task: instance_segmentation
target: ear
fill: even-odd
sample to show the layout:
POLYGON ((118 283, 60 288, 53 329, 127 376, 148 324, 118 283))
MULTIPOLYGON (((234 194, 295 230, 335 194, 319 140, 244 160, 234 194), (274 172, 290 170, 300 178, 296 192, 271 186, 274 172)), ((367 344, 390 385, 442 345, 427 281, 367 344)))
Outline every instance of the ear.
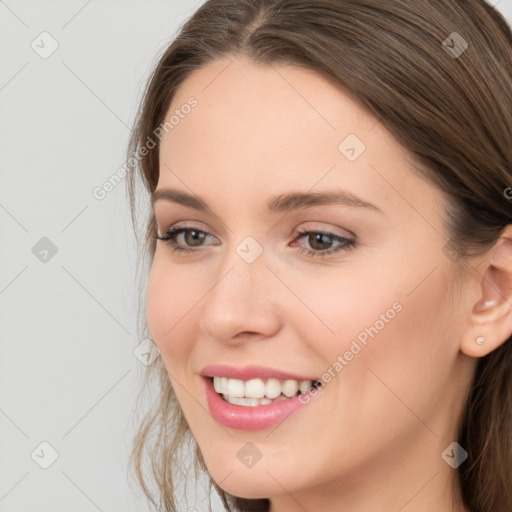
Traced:
POLYGON ((481 357, 487 355, 508 340, 512 332, 512 224, 507 226, 494 246, 485 255, 478 270, 480 285, 480 291, 478 299, 473 305, 473 309, 470 316, 470 323, 461 341, 461 351, 467 355, 474 357, 481 357), (483 337, 483 343, 477 343, 476 339, 483 337))

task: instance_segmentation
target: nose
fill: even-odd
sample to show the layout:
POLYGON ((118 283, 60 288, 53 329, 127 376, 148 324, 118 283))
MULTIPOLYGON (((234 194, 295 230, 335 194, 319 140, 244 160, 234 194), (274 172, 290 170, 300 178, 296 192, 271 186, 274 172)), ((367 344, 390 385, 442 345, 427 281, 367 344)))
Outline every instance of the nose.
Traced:
POLYGON ((216 273, 209 292, 204 299, 199 325, 202 332, 213 339, 230 344, 237 344, 245 340, 272 337, 279 331, 281 325, 279 299, 280 294, 279 283, 274 274, 268 268, 263 254, 255 261, 248 263, 234 251, 216 273))

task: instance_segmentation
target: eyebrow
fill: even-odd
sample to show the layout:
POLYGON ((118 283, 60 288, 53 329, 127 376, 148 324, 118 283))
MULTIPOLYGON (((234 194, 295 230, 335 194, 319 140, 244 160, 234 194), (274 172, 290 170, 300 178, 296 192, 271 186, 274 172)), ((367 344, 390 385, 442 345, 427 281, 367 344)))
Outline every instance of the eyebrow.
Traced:
MULTIPOLYGON (((272 197, 268 202, 266 208, 269 213, 281 213, 304 209, 319 205, 325 205, 336 204, 346 206, 371 209, 378 212, 383 213, 381 209, 372 203, 363 200, 350 192, 343 190, 328 190, 330 191, 308 192, 292 192, 272 197)), ((189 208, 208 213, 213 213, 205 201, 194 195, 175 189, 166 188, 154 191, 151 195, 151 205, 153 206, 158 201, 165 201, 180 204, 189 208)))

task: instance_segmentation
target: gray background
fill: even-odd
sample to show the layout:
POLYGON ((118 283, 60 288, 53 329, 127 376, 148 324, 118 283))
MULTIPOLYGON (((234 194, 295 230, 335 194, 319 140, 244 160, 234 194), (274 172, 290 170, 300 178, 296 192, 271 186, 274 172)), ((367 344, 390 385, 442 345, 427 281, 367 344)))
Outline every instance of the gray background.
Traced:
MULTIPOLYGON (((78 511, 147 511, 145 501, 127 476, 126 465, 133 428, 131 417, 144 366, 132 352, 141 342, 136 333, 135 249, 123 182, 99 201, 92 193, 123 165, 128 133, 144 81, 156 57, 201 0, 105 0, 31 1, 0 0, 0 42, 1 62, 0 85, 0 226, 2 237, 0 245, 0 444, 0 512, 78 511), (47 442, 58 452, 58 458, 45 470, 41 466, 52 462, 52 449, 40 443, 47 442), (55 43, 59 48, 48 56, 55 43)), ((203 491, 191 489, 184 510, 193 505, 200 511, 207 509, 203 491)), ((492 1, 512 23, 512 0, 492 1)))

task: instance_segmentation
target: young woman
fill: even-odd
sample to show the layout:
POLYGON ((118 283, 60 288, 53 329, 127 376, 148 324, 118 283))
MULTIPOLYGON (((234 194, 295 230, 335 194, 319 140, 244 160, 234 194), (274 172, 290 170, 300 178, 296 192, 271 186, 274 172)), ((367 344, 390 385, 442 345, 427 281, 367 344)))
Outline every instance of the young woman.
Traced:
POLYGON ((142 198, 151 208, 146 244, 151 263, 146 302, 147 327, 161 355, 148 369, 159 377, 160 395, 152 413, 143 420, 133 451, 135 469, 150 500, 162 510, 176 510, 188 440, 192 442, 198 467, 205 471, 229 511, 503 512, 512 510, 512 95, 512 32, 503 17, 484 0, 209 0, 197 10, 159 60, 146 89, 130 147, 130 189, 133 209, 142 198), (149 479, 156 481, 158 496, 150 491, 149 479), (140 178, 148 193, 143 195, 136 179, 140 178))

